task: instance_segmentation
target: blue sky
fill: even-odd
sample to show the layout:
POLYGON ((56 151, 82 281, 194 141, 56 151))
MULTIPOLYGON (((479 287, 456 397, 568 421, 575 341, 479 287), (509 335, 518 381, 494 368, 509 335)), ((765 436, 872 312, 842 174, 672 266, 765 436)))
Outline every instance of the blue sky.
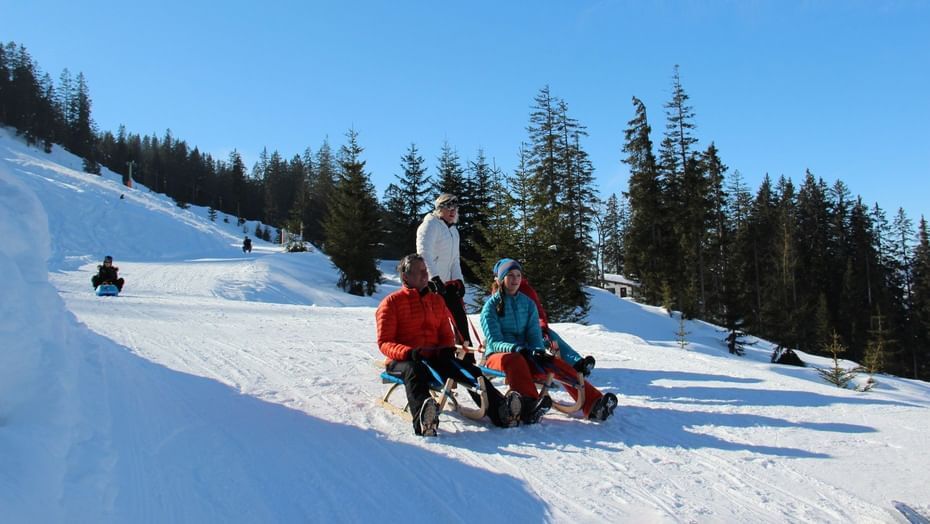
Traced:
POLYGON ((326 137, 338 148, 347 129, 356 128, 378 196, 400 171, 400 158, 413 141, 432 170, 445 140, 465 159, 474 158, 479 147, 503 169, 512 171, 534 97, 545 84, 568 104, 570 114, 588 127, 590 136, 582 143, 594 163, 602 196, 625 190, 628 175, 620 150, 635 95, 646 103, 655 142, 660 142, 675 63, 694 110, 700 149, 714 141, 731 173, 737 169, 754 191, 765 173, 801 181, 806 168, 832 185, 839 178, 871 205, 876 202, 891 216, 901 206, 915 222, 930 211, 930 1, 646 1, 291 2, 137 2, 0 0, 0 40, 25 44, 37 62, 56 79, 63 68, 86 74, 94 103, 93 114, 100 129, 115 130, 122 123, 132 132, 163 136, 165 129, 221 159, 236 147, 251 165, 264 146, 289 158, 309 146, 315 150, 326 137))

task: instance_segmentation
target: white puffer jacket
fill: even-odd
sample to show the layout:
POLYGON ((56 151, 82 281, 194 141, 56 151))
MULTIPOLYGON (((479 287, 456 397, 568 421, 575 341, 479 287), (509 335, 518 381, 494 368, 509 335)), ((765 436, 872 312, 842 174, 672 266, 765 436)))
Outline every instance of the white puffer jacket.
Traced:
POLYGON ((448 226, 434 211, 425 216, 417 230, 416 241, 416 250, 424 259, 431 279, 437 275, 445 282, 452 280, 463 280, 460 259, 459 234, 456 225, 448 226))

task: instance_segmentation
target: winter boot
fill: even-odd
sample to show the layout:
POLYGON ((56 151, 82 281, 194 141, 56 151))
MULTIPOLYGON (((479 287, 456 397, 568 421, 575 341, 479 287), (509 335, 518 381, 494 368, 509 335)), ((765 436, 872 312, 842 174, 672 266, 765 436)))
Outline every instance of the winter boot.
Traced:
POLYGON ((585 356, 584 358, 576 362, 573 366, 575 370, 582 373, 585 377, 589 376, 595 367, 596 363, 594 357, 590 356, 585 356))
POLYGON ((413 421, 415 433, 422 436, 436 436, 439 422, 439 408, 434 399, 428 398, 422 404, 418 414, 415 416, 413 421))
POLYGON ((522 399, 519 393, 515 391, 510 391, 501 399, 500 403, 497 407, 497 414, 501 427, 514 427, 519 425, 521 417, 523 404, 522 399))
POLYGON ((615 394, 611 393, 606 393, 596 401, 589 414, 588 418, 597 421, 604 421, 611 416, 614 410, 618 404, 618 400, 615 394))
POLYGON ((523 406, 522 420, 524 424, 535 424, 548 412, 552 405, 551 398, 547 395, 546 395, 535 401, 530 398, 521 399, 523 406))

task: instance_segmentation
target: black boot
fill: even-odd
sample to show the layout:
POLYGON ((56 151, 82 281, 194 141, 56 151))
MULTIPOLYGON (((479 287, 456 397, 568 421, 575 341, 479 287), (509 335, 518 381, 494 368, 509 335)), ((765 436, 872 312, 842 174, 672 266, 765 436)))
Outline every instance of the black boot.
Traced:
POLYGON ((433 398, 428 398, 422 404, 419 413, 413 415, 413 423, 415 434, 423 436, 436 436, 439 420, 439 412, 438 405, 433 398))
POLYGON ((514 427, 519 425, 523 409, 523 404, 521 396, 517 391, 509 391, 500 401, 496 409, 497 421, 494 422, 501 427, 514 427))
POLYGON ((586 356, 575 363, 573 367, 576 371, 580 372, 586 377, 591 374, 594 368, 596 363, 594 357, 590 356, 586 356))
POLYGON ((547 395, 546 395, 535 401, 530 398, 521 398, 523 406, 522 420, 524 424, 535 424, 548 412, 552 405, 551 398, 547 395))
POLYGON ((589 414, 588 419, 599 421, 604 421, 611 416, 618 403, 617 397, 612 393, 607 393, 596 401, 589 414))

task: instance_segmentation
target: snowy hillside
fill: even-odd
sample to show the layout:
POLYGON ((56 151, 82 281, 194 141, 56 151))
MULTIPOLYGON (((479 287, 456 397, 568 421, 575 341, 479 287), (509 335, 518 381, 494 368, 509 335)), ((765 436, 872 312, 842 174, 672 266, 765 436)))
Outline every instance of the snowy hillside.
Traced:
MULTIPOLYGON (((502 430, 445 412, 437 439, 415 438, 408 423, 375 403, 385 389, 378 379, 373 308, 398 285, 393 273, 373 298, 342 294, 331 262, 319 252, 290 254, 259 240, 248 256, 239 250, 243 231, 221 217, 210 223, 203 208, 178 209, 171 201, 142 187, 126 189, 116 174, 81 174, 80 161, 56 148, 50 156, 26 146, 8 130, 0 129, 0 273, 5 276, 0 308, 0 517, 3 522, 544 522, 908 522, 930 517, 930 448, 930 384, 879 375, 876 390, 864 394, 823 383, 815 371, 769 364, 770 347, 762 341, 741 358, 728 355, 718 329, 700 322, 686 322, 690 347, 683 351, 674 339, 679 323, 660 308, 645 307, 595 289, 590 325, 559 324, 554 327, 581 352, 598 357, 591 382, 621 398, 615 417, 602 424, 550 412, 539 425, 502 430), (127 285, 118 298, 97 298, 89 281, 104 254, 112 255, 127 285)), ((814 365, 827 365, 823 359, 803 356, 814 365)))

